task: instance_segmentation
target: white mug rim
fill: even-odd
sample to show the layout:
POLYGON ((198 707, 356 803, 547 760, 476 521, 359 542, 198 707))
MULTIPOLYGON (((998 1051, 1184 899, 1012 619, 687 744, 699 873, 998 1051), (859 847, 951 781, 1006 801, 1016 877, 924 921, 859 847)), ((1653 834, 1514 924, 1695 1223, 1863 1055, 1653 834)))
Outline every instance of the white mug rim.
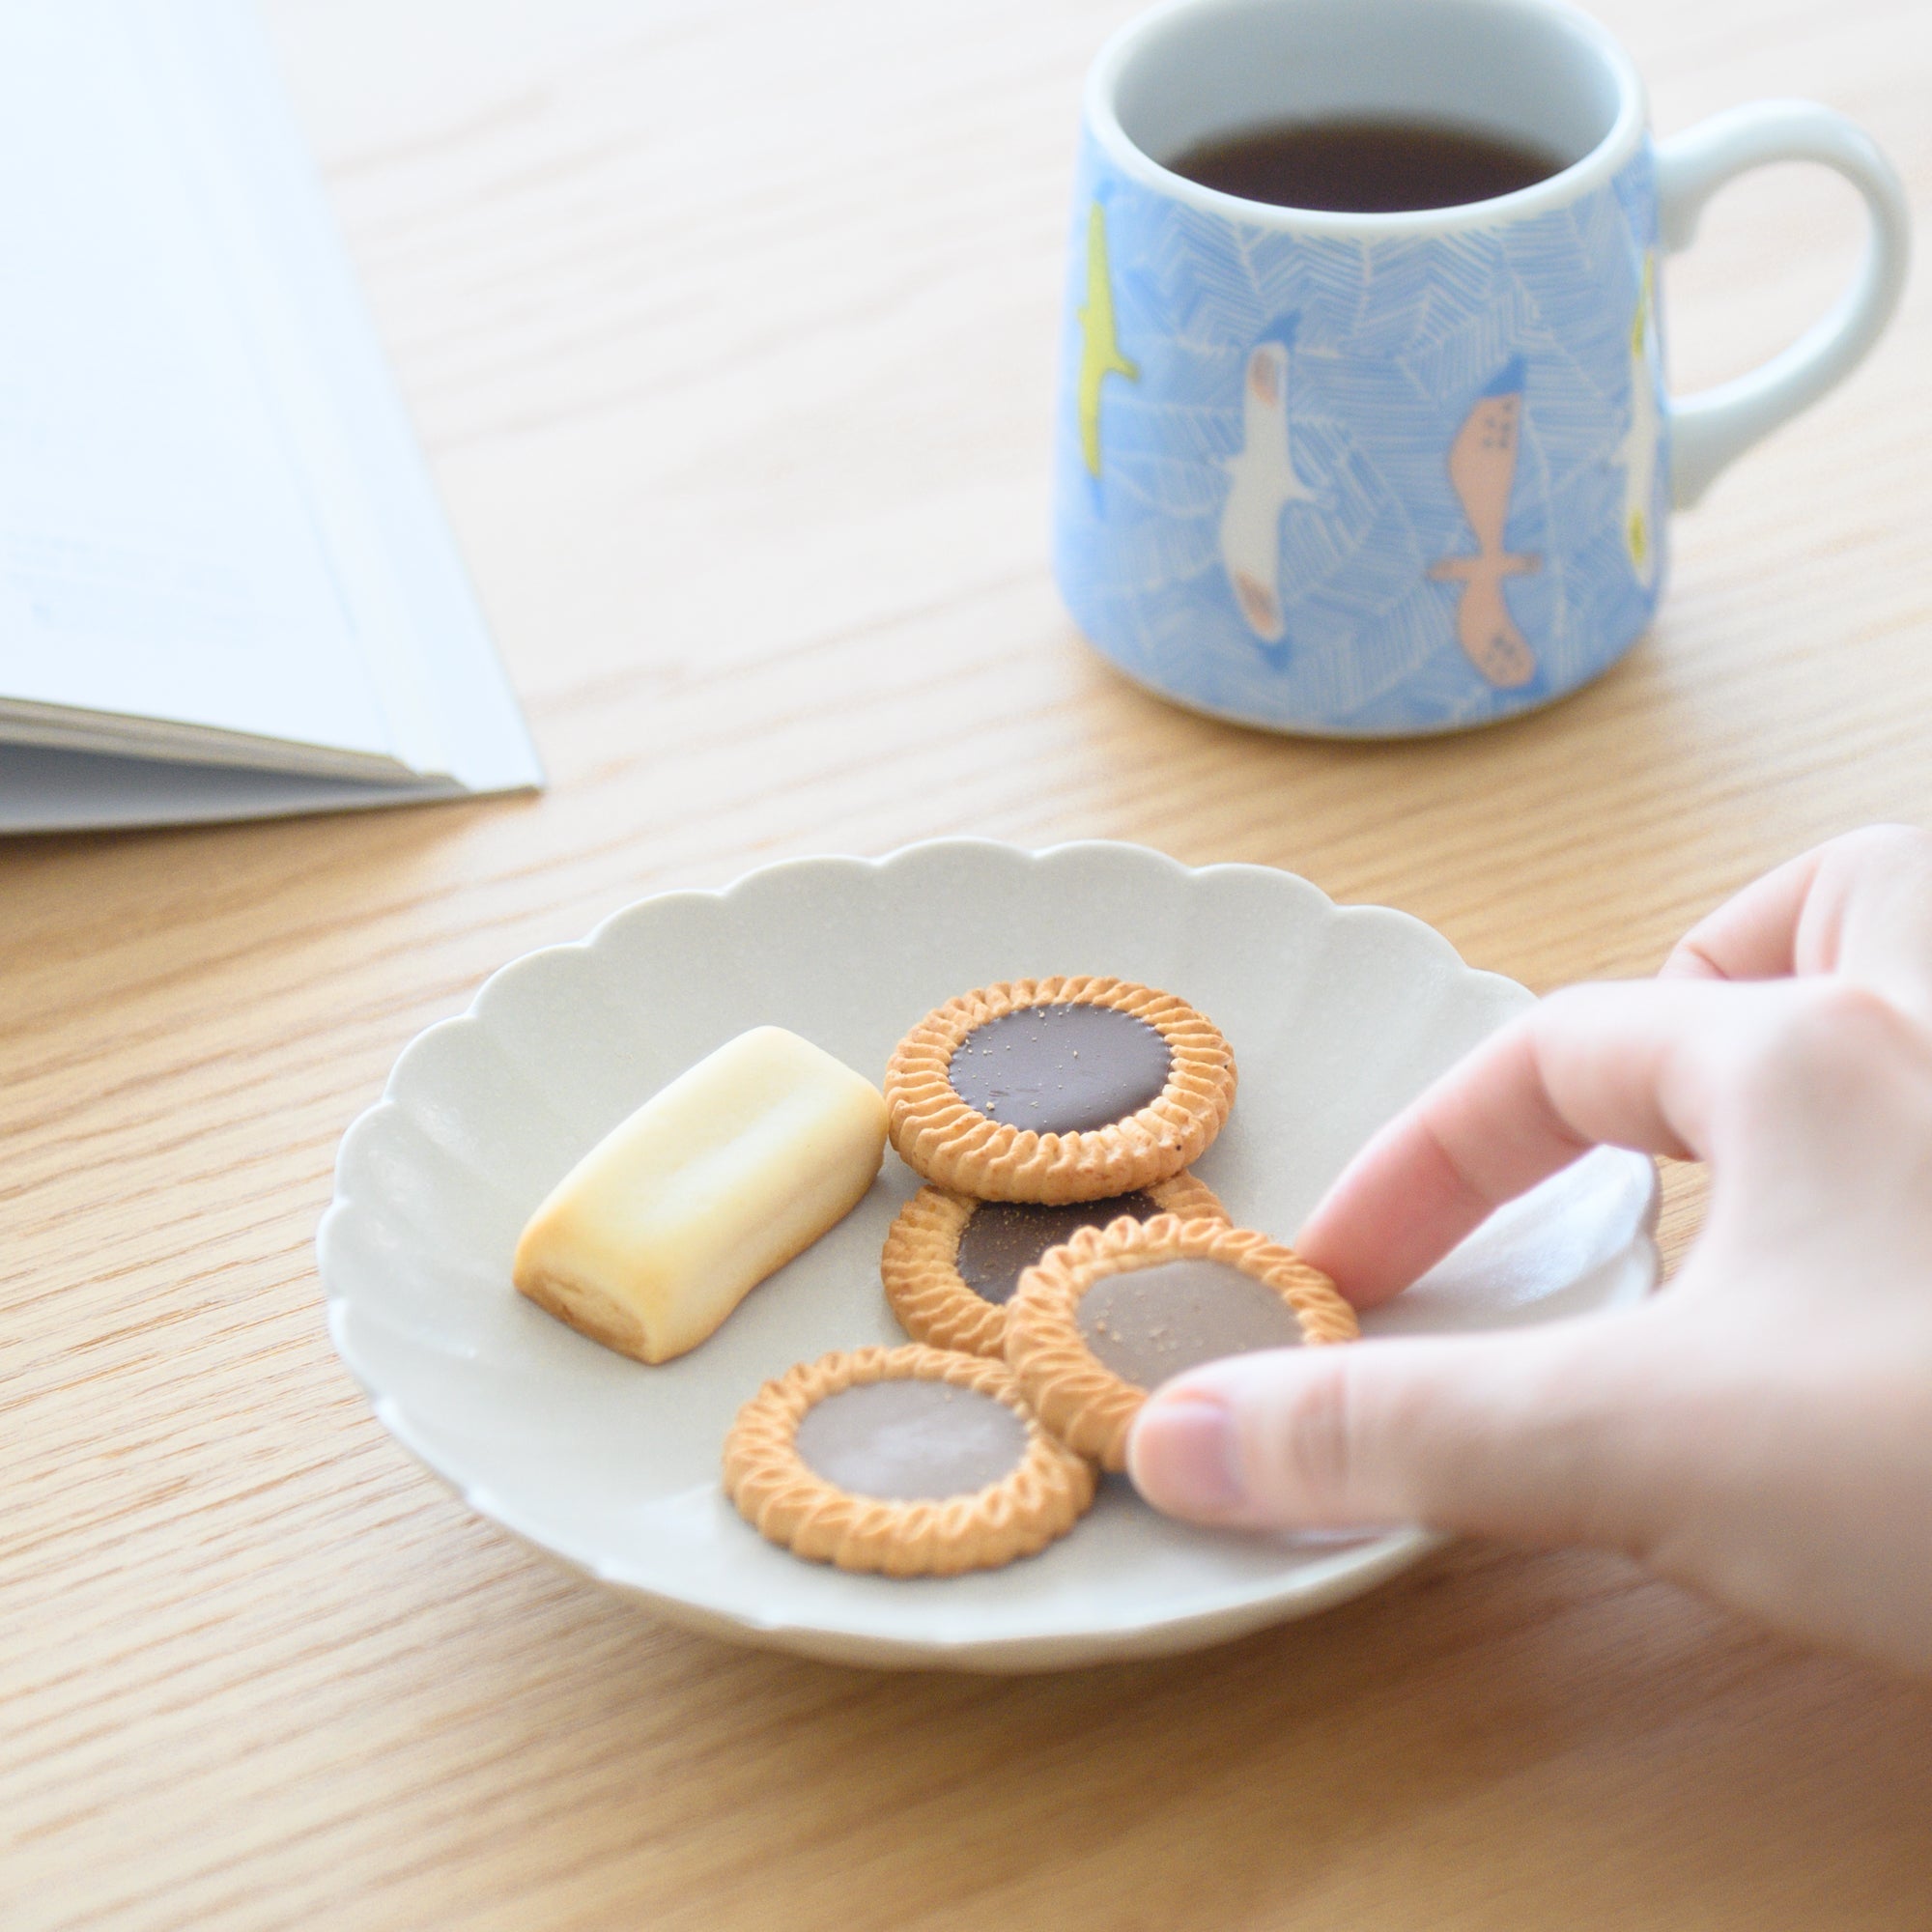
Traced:
POLYGON ((1644 139, 1648 115, 1643 83, 1629 53, 1601 22, 1568 0, 1491 0, 1529 17, 1556 18, 1589 44, 1615 80, 1618 106, 1611 126, 1595 146, 1570 165, 1523 188, 1488 200, 1426 210, 1363 213, 1293 208, 1251 200, 1203 185, 1157 163, 1126 135, 1114 102, 1122 71, 1144 39, 1180 15, 1225 5, 1225 0, 1165 0, 1123 24, 1105 42, 1089 70, 1083 96, 1084 119, 1091 135, 1114 166, 1153 192, 1225 220, 1285 233, 1366 239, 1391 239, 1432 236, 1528 219, 1562 208, 1607 184, 1636 152, 1644 139))

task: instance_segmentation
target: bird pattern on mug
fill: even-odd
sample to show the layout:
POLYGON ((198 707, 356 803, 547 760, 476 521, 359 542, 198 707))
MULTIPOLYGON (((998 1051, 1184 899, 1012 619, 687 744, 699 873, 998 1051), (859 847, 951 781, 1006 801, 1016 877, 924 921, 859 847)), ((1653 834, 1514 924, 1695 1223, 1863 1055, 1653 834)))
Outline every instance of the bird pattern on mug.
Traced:
POLYGON ((1521 710, 1603 668, 1643 627, 1666 572, 1670 430, 1660 372, 1650 372, 1658 414, 1643 573, 1628 548, 1629 503, 1639 492, 1623 460, 1635 413, 1634 330, 1646 253, 1658 246, 1647 153, 1577 208, 1409 242, 1247 229, 1125 177, 1091 143, 1084 149, 1070 230, 1054 538, 1054 573, 1074 618, 1129 673, 1204 710, 1263 723, 1369 735, 1475 724, 1521 710), (1477 411, 1514 427, 1479 476, 1463 436, 1472 409, 1513 391, 1519 400, 1477 411))
POLYGON ((1631 422, 1615 455, 1625 473, 1624 539, 1637 581, 1648 588, 1656 580, 1660 552, 1653 526, 1653 509, 1662 430, 1659 391, 1660 346, 1656 310, 1655 250, 1644 254, 1641 284, 1631 331, 1631 422))
POLYGON ((1470 662, 1491 684, 1503 689, 1519 689, 1535 677, 1536 656, 1511 617, 1503 594, 1504 579, 1540 570, 1540 555, 1511 553, 1504 548, 1504 532, 1518 461, 1522 402, 1520 364, 1514 364, 1473 404, 1451 446, 1447 461, 1449 478, 1479 547, 1477 554, 1443 557, 1429 567, 1430 578, 1463 583, 1455 619, 1458 639, 1470 662))
POLYGON ((1077 311, 1083 338, 1077 403, 1083 452, 1088 471, 1096 479, 1101 473, 1100 410, 1104 378, 1112 373, 1133 383, 1139 380, 1138 366, 1122 355, 1118 342, 1104 213, 1097 198, 1091 206, 1088 218, 1086 301, 1077 311))
POLYGON ((1313 502, 1316 496, 1297 472, 1293 459, 1289 414, 1290 351, 1281 341, 1256 343, 1247 355, 1243 384, 1243 446, 1236 455, 1220 460, 1230 479, 1219 526, 1220 552, 1236 599, 1250 629, 1264 642, 1279 641, 1286 629, 1280 590, 1282 515, 1290 502, 1313 502))

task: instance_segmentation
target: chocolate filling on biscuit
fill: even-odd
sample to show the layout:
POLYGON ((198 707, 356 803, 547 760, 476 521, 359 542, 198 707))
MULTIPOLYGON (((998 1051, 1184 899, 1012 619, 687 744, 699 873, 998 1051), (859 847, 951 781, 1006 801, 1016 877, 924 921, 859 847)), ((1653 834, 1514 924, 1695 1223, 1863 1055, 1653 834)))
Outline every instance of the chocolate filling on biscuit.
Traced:
POLYGON ((1083 1293, 1076 1308, 1077 1324, 1091 1353, 1111 1372, 1136 1386, 1151 1390, 1183 1370, 1226 1356, 1301 1343, 1299 1317, 1272 1289, 1230 1264, 1207 1259, 1184 1259, 1104 1276, 1083 1293))
POLYGON ((1098 1129, 1133 1116, 1159 1096, 1171 1074, 1171 1050, 1159 1030, 1121 1009, 1097 1004, 1065 1004, 1022 1009, 991 1019, 967 1034, 953 1052, 948 1070, 952 1087, 966 1105, 994 1122, 1042 1133, 1064 1134, 1098 1129))
POLYGON ((932 1500, 976 1492, 1006 1478, 1022 1461, 1029 1445, 1026 1425, 1009 1406, 980 1391, 938 1379, 901 1378, 851 1386, 823 1398, 802 1416, 794 1438, 799 1457, 825 1481, 853 1494, 887 1500, 932 1500))
POLYGON ((1054 1206, 1018 1203, 984 1203, 978 1205, 963 1227, 954 1266, 967 1287, 990 1304, 1004 1305, 1015 1294, 1020 1274, 1051 1248, 1064 1242, 1082 1227, 1102 1227, 1123 1215, 1144 1222, 1161 1210, 1151 1197, 1140 1191, 1095 1201, 1054 1206))

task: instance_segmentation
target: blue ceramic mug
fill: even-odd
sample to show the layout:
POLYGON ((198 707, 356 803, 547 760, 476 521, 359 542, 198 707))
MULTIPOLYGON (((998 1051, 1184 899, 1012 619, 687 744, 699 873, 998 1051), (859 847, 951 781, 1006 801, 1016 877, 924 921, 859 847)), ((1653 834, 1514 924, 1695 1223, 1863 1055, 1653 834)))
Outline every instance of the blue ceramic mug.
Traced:
POLYGON ((1902 188, 1872 142, 1843 117, 1807 102, 1768 102, 1728 112, 1653 148, 1641 84, 1627 55, 1598 23, 1558 0, 1175 0, 1128 25, 1104 47, 1088 79, 1074 203, 1056 465, 1056 573, 1070 613, 1102 651, 1141 683, 1200 711, 1284 730, 1361 737, 1431 732, 1489 722, 1549 701, 1605 670, 1649 625, 1664 579, 1668 509, 1690 505, 1730 458, 1848 374, 1886 326, 1903 285, 1909 234, 1902 188), (1662 387, 1657 262, 1688 242, 1702 203, 1742 169, 1788 158, 1822 162, 1851 179, 1869 208, 1870 241, 1859 276, 1834 310, 1780 356, 1720 389, 1673 401, 1662 387), (1196 145, 1269 125, 1328 119, 1421 122, 1485 131, 1564 162, 1543 181, 1492 200, 1414 213, 1349 213, 1269 206, 1203 187, 1164 165, 1196 145))

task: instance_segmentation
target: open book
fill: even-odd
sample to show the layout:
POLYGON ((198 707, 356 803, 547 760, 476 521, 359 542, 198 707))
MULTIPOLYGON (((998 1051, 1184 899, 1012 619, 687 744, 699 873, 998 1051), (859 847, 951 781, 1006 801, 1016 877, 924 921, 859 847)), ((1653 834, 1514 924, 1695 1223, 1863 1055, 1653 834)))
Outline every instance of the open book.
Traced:
POLYGON ((64 0, 0 8, 0 832, 268 814, 533 786, 542 776, 256 25, 239 0, 64 0))

